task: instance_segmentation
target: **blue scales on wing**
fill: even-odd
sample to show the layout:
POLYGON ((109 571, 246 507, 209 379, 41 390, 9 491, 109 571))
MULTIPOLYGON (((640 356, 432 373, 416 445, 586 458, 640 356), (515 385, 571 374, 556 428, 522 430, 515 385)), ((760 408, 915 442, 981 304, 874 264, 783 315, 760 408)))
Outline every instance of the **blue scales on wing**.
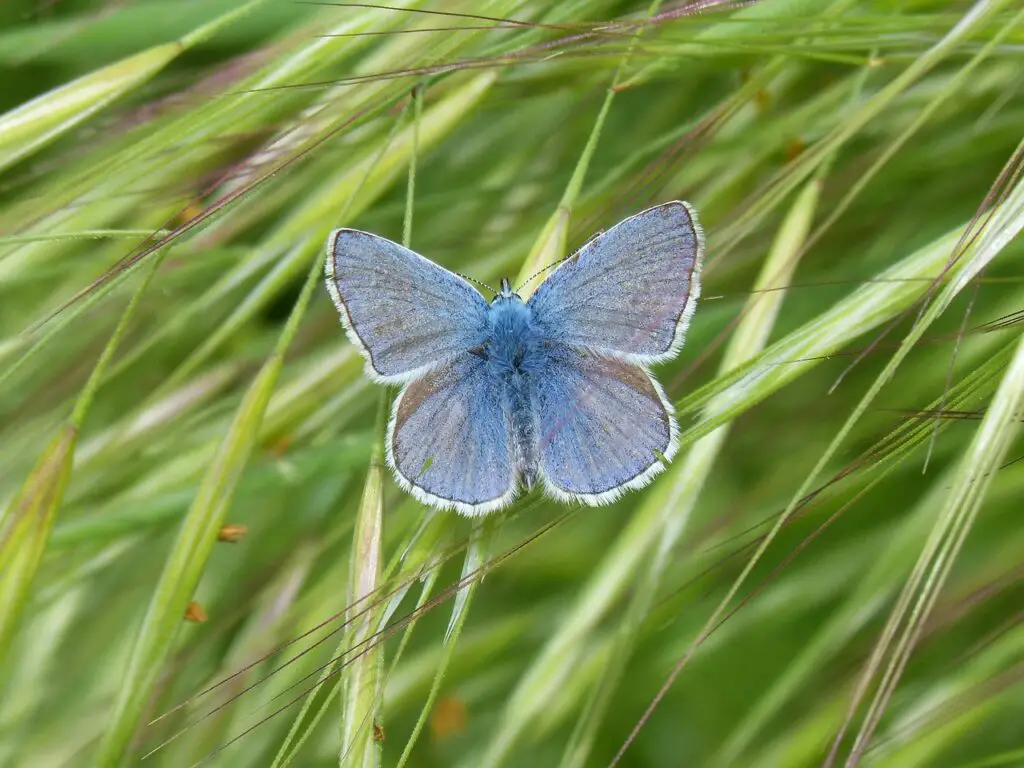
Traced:
POLYGON ((400 484, 422 501, 441 507, 454 508, 465 514, 480 514, 506 505, 516 492, 516 481, 500 381, 488 373, 486 361, 467 353, 433 369, 404 388, 394 407, 387 443, 389 464, 393 467, 400 484))
POLYGON ((702 234, 688 204, 674 201, 633 215, 590 241, 565 261, 540 285, 528 303, 539 327, 547 337, 567 344, 646 364, 670 358, 678 352, 699 293, 699 273, 703 247, 702 234))
POLYGON ((351 339, 367 359, 369 375, 378 380, 389 382, 408 381, 433 366, 480 344, 485 334, 487 305, 482 296, 468 282, 410 250, 384 238, 356 230, 342 229, 333 233, 328 244, 327 284, 351 339))
POLYGON ((328 240, 327 284, 351 339, 367 359, 367 372, 378 381, 405 384, 393 407, 386 444, 388 461, 400 485, 424 502, 477 515, 506 506, 518 492, 519 483, 539 476, 553 496, 595 504, 612 501, 626 490, 646 484, 675 454, 678 430, 666 397, 645 366, 672 357, 678 351, 698 295, 703 238, 690 207, 677 201, 653 208, 627 219, 588 243, 551 274, 526 305, 506 284, 489 306, 468 282, 403 247, 371 234, 342 228, 328 240))
POLYGON ((672 458, 677 448, 677 427, 661 388, 643 368, 630 362, 564 347, 555 351, 549 375, 535 385, 534 401, 540 421, 539 450, 541 475, 549 492, 564 501, 579 500, 589 504, 601 504, 613 501, 626 490, 643 486, 664 467, 664 462, 672 458))

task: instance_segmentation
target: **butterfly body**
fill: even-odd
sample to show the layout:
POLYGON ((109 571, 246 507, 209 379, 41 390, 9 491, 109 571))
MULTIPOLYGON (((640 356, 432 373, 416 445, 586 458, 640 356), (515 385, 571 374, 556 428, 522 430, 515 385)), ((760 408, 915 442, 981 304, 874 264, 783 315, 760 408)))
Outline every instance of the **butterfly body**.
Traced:
POLYGON ((534 405, 534 390, 548 373, 550 364, 548 349, 550 342, 542 337, 533 323, 532 310, 509 287, 507 281, 503 281, 502 290, 489 305, 487 315, 489 336, 484 345, 488 374, 495 380, 495 387, 501 394, 502 409, 510 439, 514 469, 519 480, 528 490, 536 483, 539 463, 537 446, 538 434, 534 405))
POLYGON ((642 487, 670 461, 678 445, 678 429, 666 396, 645 366, 676 355, 698 295, 703 239, 692 210, 684 203, 669 203, 632 216, 590 242, 562 263, 526 302, 503 280, 500 292, 488 303, 468 282, 395 243, 358 230, 337 230, 328 242, 327 283, 350 337, 367 360, 367 372, 374 380, 405 385, 394 403, 385 452, 399 484, 425 503, 478 515, 508 505, 521 489, 540 484, 557 499, 597 504, 611 502, 628 489, 642 487))

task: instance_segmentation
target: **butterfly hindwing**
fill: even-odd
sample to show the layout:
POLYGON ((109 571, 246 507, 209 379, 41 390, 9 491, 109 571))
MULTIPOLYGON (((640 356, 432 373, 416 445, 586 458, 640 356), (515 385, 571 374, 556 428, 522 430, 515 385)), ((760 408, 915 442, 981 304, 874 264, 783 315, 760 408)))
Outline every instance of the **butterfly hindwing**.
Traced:
POLYGON ((375 379, 391 383, 410 380, 430 367, 480 344, 486 331, 487 305, 482 296, 466 281, 410 250, 384 238, 357 230, 340 229, 330 235, 326 267, 327 285, 352 341, 357 345, 367 361, 367 372, 375 379))
POLYGON ((480 514, 507 505, 516 491, 514 466, 499 381, 487 373, 486 362, 471 354, 464 354, 428 371, 420 378, 407 384, 394 404, 387 442, 389 462, 402 486, 422 501, 444 508, 454 508, 465 514, 480 514))
POLYGON ((539 286, 529 302, 538 326, 549 338, 570 345, 644 363, 668 359, 678 352, 699 293, 699 277, 704 240, 693 210, 684 202, 671 202, 644 211, 624 220, 592 240, 565 261, 539 286))
POLYGON ((628 361, 591 354, 563 346, 555 355, 547 375, 536 382, 533 399, 539 418, 539 451, 541 475, 550 493, 563 501, 579 500, 589 504, 609 503, 628 489, 644 486, 676 452, 678 429, 661 388, 643 368, 628 361))

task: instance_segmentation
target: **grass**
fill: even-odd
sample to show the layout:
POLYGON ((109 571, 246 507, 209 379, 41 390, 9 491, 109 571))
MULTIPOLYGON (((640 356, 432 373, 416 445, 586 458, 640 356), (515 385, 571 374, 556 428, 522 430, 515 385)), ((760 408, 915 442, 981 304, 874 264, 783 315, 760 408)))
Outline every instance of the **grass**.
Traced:
POLYGON ((757 4, 496 0, 448 3, 403 0, 388 7, 267 1, 187 3, 11 0, 0 14, 0 366, 0 764, 24 766, 597 766, 1015 766, 1024 750, 1022 495, 1024 188, 1024 14, 1013 1, 763 0, 757 4), (703 295, 681 357, 656 370, 680 414, 683 448, 652 486, 599 509, 563 507, 536 494, 481 522, 430 510, 400 492, 381 465, 383 391, 367 381, 320 280, 324 240, 339 225, 379 232, 479 281, 529 277, 626 215, 671 198, 691 201, 708 234, 703 295))

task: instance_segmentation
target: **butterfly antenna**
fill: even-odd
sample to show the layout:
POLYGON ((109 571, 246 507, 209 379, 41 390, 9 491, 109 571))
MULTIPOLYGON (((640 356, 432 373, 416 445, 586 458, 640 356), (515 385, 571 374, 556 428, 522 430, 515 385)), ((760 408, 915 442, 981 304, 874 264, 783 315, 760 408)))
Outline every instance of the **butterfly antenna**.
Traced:
POLYGON ((489 290, 496 295, 499 293, 493 287, 487 284, 477 280, 459 272, 453 273, 472 283, 489 290))
POLYGON ((547 271, 558 267, 564 262, 576 255, 576 251, 544 267, 531 275, 515 288, 515 292, 517 292, 532 281, 547 271))

